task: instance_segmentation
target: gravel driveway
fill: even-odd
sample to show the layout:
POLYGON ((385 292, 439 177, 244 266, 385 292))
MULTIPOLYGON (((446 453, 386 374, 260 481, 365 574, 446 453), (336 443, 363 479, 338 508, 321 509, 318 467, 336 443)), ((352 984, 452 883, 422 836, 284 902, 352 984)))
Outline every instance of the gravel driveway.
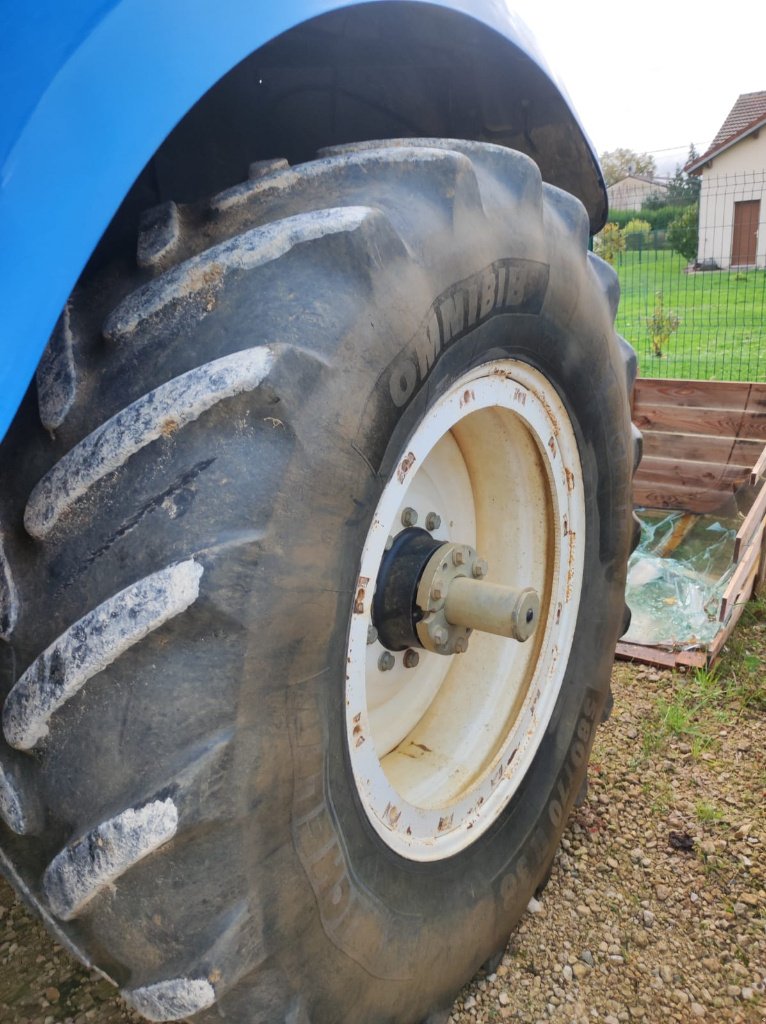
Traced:
MULTIPOLYGON (((614 673, 615 711, 597 737, 590 772, 590 795, 570 821, 547 888, 514 933, 501 963, 468 984, 454 1004, 450 1024, 481 1024, 503 1020, 563 1024, 688 1021, 766 1024, 766 696, 762 674, 766 659, 766 615, 758 608, 737 632, 719 672, 681 675, 617 665, 614 673)), ((0 1021, 4 1024, 140 1024, 106 982, 88 974, 57 947, 2 881, 0 885, 0 1021)))

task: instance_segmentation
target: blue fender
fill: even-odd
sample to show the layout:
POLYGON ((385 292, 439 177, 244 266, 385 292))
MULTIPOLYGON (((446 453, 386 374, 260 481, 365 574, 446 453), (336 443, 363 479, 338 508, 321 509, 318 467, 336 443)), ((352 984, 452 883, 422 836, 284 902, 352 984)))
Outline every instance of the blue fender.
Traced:
MULTIPOLYGON (((30 381, 61 309, 107 225, 137 176, 171 130, 204 93, 250 53, 304 20, 354 4, 353 0, 217 0, 77 0, 38 0, 29 4, 5 4, 0 11, 0 93, 3 97, 0 136, 0 436, 4 435, 30 381)), ((436 5, 466 15, 499 34, 540 68, 568 103, 523 23, 499 0, 442 0, 436 5)), ((586 173, 604 190, 595 155, 570 107, 571 120, 592 159, 586 173)))

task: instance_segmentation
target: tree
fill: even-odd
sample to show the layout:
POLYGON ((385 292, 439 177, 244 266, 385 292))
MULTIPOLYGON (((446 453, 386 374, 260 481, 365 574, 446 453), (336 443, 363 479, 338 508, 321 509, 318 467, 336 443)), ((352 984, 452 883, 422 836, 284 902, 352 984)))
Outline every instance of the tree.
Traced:
POLYGON ((641 211, 653 211, 665 208, 669 203, 666 193, 658 191, 651 194, 642 202, 641 211))
POLYGON ((648 153, 638 153, 626 148, 618 148, 611 151, 607 151, 601 154, 600 159, 607 187, 630 175, 653 177, 656 172, 656 164, 653 156, 648 153))
POLYGON ((699 204, 695 203, 688 206, 669 224, 667 232, 667 240, 673 250, 677 252, 690 262, 696 258, 698 249, 698 234, 699 204))
MULTIPOLYGON (((668 183, 668 188, 666 200, 670 205, 690 205, 698 201, 701 185, 700 178, 685 173, 680 163, 676 168, 675 173, 668 183)), ((686 165, 697 159, 698 155, 694 143, 690 144, 686 165)))

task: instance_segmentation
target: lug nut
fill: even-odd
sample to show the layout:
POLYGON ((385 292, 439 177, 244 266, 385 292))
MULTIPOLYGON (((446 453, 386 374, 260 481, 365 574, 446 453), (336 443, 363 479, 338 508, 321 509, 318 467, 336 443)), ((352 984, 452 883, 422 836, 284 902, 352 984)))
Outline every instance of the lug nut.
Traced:
POLYGON ((388 671, 394 668, 395 662, 395 657, 391 652, 386 650, 381 653, 378 659, 378 667, 380 671, 388 671))
POLYGON ((460 566, 464 564, 465 560, 465 553, 463 548, 458 547, 453 550, 452 555, 452 561, 455 566, 460 566))
POLYGON ((441 525, 441 518, 436 512, 429 512, 427 515, 425 524, 427 530, 432 531, 437 530, 441 525))
POLYGON ((418 521, 418 513, 413 507, 406 507, 401 514, 401 521, 404 527, 414 527, 418 521))
POLYGON ((376 642, 378 638, 378 631, 374 625, 369 625, 367 632, 367 644, 370 645, 376 642))
POLYGON ((488 564, 486 560, 482 559, 476 559, 472 568, 472 574, 474 578, 481 579, 485 577, 488 571, 488 564))
POLYGON ((405 668, 413 668, 417 666, 419 662, 419 653, 415 650, 410 648, 405 651, 403 658, 403 663, 405 668))
POLYGON ((437 580, 432 585, 430 593, 431 597, 435 600, 440 600, 443 596, 443 586, 441 581, 437 580))

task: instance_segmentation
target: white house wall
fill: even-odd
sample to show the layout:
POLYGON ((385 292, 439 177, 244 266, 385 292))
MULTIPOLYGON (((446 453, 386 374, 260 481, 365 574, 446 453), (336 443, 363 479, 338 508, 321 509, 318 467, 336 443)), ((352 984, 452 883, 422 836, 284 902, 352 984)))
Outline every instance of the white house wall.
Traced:
POLYGON ((610 209, 617 210, 640 211, 645 201, 650 197, 656 195, 662 195, 668 190, 665 186, 659 183, 648 182, 637 178, 629 177, 607 187, 607 194, 610 209))
POLYGON ((714 158, 711 166, 703 169, 700 199, 698 261, 713 260, 723 269, 730 268, 735 202, 761 199, 756 256, 756 266, 766 269, 766 130, 762 130, 757 136, 749 136, 714 158))

